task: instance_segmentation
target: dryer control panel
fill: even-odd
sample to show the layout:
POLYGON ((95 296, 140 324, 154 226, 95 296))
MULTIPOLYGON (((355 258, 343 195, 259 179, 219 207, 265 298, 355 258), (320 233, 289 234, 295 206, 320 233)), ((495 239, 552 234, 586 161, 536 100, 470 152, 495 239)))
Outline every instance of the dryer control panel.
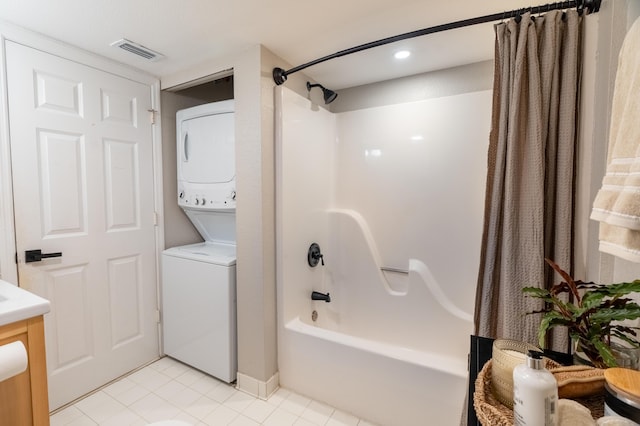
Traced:
POLYGON ((229 185, 219 185, 215 186, 205 185, 196 185, 192 184, 188 185, 178 185, 178 206, 185 208, 196 209, 205 211, 208 210, 224 210, 235 209, 236 205, 236 194, 234 182, 229 182, 229 185))

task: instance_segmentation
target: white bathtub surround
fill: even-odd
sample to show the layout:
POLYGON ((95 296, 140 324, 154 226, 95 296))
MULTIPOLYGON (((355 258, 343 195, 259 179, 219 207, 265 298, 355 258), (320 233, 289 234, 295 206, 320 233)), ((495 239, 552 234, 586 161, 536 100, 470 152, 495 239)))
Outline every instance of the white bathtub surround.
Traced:
POLYGON ((337 259, 333 259, 324 269, 316 271, 320 276, 322 291, 331 293, 332 303, 314 303, 299 316, 305 323, 312 324, 310 312, 314 310, 319 314, 314 324, 319 327, 370 341, 372 345, 382 344, 420 352, 423 357, 429 358, 433 355, 461 359, 466 363, 473 318, 471 314, 458 307, 453 301, 456 297, 446 292, 442 283, 437 281, 430 269, 423 261, 409 258, 407 274, 381 272, 379 265, 384 264, 376 255, 376 244, 367 238, 369 226, 362 218, 356 221, 352 211, 347 209, 329 209, 325 213, 329 227, 336 231, 329 234, 325 251, 328 260, 330 252, 340 253, 337 259))
POLYGON ((276 392, 279 386, 279 374, 277 373, 272 376, 268 381, 261 381, 241 373, 237 373, 237 380, 236 385, 237 389, 248 394, 260 399, 265 400, 267 399, 276 392))
POLYGON ((287 321, 281 333, 279 357, 281 384, 310 397, 370 419, 384 425, 421 425, 428 419, 439 425, 455 425, 459 419, 467 383, 467 368, 468 338, 472 330, 472 318, 450 301, 423 263, 416 260, 411 261, 405 284, 395 285, 392 291, 384 284, 371 252, 367 250, 363 231, 352 217, 344 212, 328 211, 328 222, 334 224, 351 249, 357 248, 358 260, 332 273, 326 272, 322 291, 331 291, 332 303, 308 301, 300 316, 287 321), (316 322, 312 320, 311 310, 317 313, 316 322), (341 277, 346 281, 338 282, 336 277, 341 277))
POLYGON ((447 313, 467 322, 473 322, 473 315, 470 314, 457 307, 453 301, 443 292, 441 287, 436 281, 428 266, 419 260, 415 259, 409 259, 409 274, 414 273, 418 275, 427 288, 429 292, 435 299, 438 305, 447 311, 447 313))
POLYGON ((278 341, 280 384, 304 395, 383 425, 458 425, 467 383, 467 361, 481 236, 491 95, 486 91, 410 103, 332 114, 283 87, 277 89, 278 106, 277 177, 277 264, 279 328, 278 341), (307 250, 312 242, 319 243, 326 266, 310 267, 306 261, 307 250), (331 293, 331 303, 310 300, 312 291, 331 293))

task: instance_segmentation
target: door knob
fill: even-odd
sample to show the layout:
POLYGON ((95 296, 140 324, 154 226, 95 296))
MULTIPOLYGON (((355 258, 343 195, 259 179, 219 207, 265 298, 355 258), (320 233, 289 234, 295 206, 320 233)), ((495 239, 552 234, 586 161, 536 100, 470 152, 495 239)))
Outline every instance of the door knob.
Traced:
POLYGON ((46 253, 42 253, 40 248, 36 250, 25 250, 25 263, 38 262, 45 258, 61 257, 63 252, 46 253))

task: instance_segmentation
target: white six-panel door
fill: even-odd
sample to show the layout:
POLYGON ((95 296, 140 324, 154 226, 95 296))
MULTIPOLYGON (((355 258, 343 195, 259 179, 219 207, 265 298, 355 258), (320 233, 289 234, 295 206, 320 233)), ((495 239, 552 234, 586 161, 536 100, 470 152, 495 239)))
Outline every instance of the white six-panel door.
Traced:
POLYGON ((10 133, 19 285, 50 300, 53 308, 45 317, 45 329, 51 410, 58 407, 157 357, 158 353, 156 278, 156 247, 154 223, 152 128, 148 112, 151 108, 151 87, 146 85, 8 41, 6 48, 10 133), (43 253, 63 253, 60 257, 46 258, 39 262, 25 263, 25 250, 41 249, 43 253))

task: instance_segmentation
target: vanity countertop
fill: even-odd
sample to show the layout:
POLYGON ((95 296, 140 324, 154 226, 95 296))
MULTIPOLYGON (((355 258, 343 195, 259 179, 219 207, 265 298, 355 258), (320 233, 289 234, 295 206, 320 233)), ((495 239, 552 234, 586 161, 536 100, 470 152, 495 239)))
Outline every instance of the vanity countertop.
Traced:
POLYGON ((43 298, 0 279, 0 326, 26 319, 41 315, 50 311, 50 302, 43 298))

